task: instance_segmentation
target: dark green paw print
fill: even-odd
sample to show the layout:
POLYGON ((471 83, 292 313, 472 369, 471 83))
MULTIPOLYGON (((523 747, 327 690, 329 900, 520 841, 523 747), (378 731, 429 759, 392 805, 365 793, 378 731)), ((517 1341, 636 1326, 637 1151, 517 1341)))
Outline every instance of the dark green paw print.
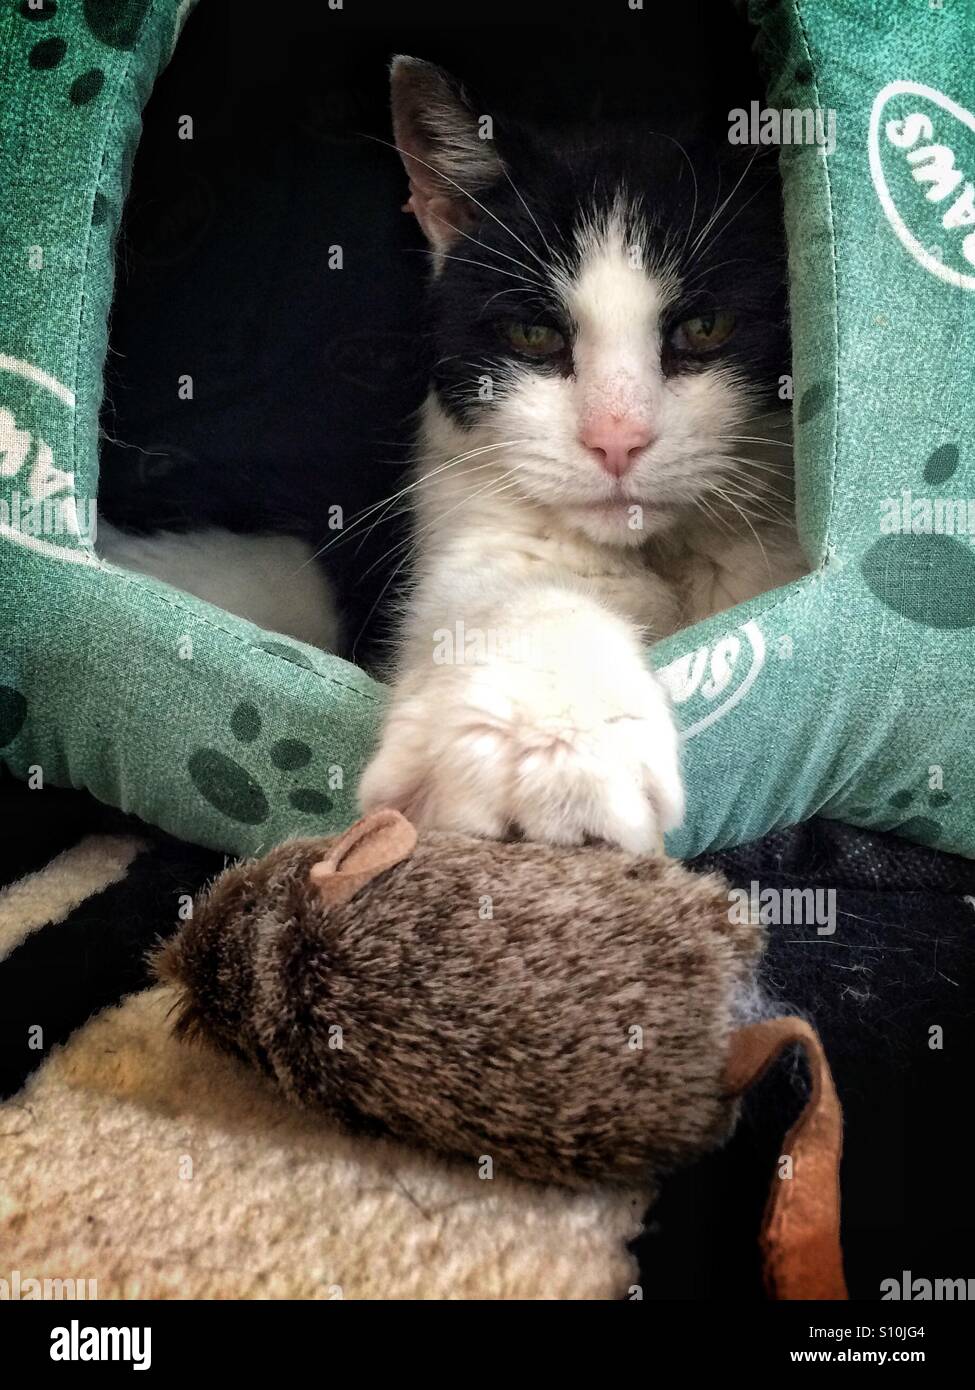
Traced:
MULTIPOLYGON (((194 786, 208 803, 230 819, 249 825, 261 825, 271 816, 271 806, 267 793, 248 769, 218 749, 205 747, 195 750, 189 757, 187 767, 194 786)), ((313 756, 312 748, 301 740, 286 738, 272 743, 268 751, 271 764, 281 772, 293 772, 307 767, 313 756)), ((262 721, 256 706, 243 700, 233 710, 230 721, 230 731, 239 745, 255 744, 262 732, 262 721)), ((314 788, 299 787, 289 792, 287 800, 295 810, 307 815, 323 815, 332 808, 332 800, 328 795, 314 788)))
MULTIPOLYGON (((936 811, 952 802, 952 794, 942 791, 921 792, 903 788, 890 797, 887 803, 889 810, 884 828, 895 830, 907 838, 923 844, 936 844, 942 839, 944 831, 939 821, 930 816, 922 814, 913 815, 906 820, 899 819, 902 813, 915 805, 919 800, 924 801, 926 809, 936 811)), ((873 814, 873 807, 856 806, 851 808, 851 814, 858 818, 869 819, 873 814)))
MULTIPOLYGON (((152 0, 84 0, 84 20, 93 37, 108 48, 126 51, 134 47, 152 0)), ((34 43, 28 55, 29 66, 34 72, 43 73, 58 68, 68 54, 68 41, 58 34, 46 34, 34 43)), ((68 97, 73 106, 84 106, 94 101, 104 87, 105 75, 103 68, 93 67, 76 76, 69 86, 68 97)), ((59 0, 21 0, 18 11, 24 19, 39 24, 46 24, 57 17, 59 0)))
POLYGON ((12 743, 21 730, 27 715, 27 702, 23 695, 11 686, 0 684, 0 748, 12 743))
POLYGON ((805 425, 822 413, 830 403, 832 398, 832 385, 826 381, 821 381, 813 384, 805 390, 799 400, 797 408, 797 422, 799 426, 805 425))
MULTIPOLYGON (((939 630, 963 630, 975 626, 975 554, 971 545, 953 532, 959 530, 968 537, 968 503, 963 499, 939 498, 919 498, 904 515, 902 528, 877 540, 864 555, 860 565, 867 585, 878 600, 896 612, 920 624, 939 630)), ((959 449, 955 443, 940 444, 929 456, 923 471, 924 482, 936 488, 952 478, 959 467, 959 449)))
POLYGON ((315 666, 305 653, 290 644, 271 640, 267 640, 258 644, 260 648, 270 654, 281 658, 305 669, 315 670, 315 666))

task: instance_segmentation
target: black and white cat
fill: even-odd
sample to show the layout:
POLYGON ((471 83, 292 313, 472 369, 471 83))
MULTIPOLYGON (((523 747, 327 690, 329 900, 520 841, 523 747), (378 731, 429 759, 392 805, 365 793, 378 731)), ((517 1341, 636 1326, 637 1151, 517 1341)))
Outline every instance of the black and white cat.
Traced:
MULTIPOLYGON (((422 414, 415 482, 413 550, 389 711, 378 750, 362 778, 361 805, 395 804, 421 825, 496 836, 512 831, 559 844, 597 837, 639 852, 653 848, 684 812, 676 728, 663 691, 646 663, 646 642, 797 577, 805 568, 794 528, 788 416, 777 396, 789 367, 784 243, 777 175, 764 161, 717 138, 606 127, 554 138, 491 123, 440 68, 403 56, 392 64, 394 136, 410 178, 409 202, 433 253, 430 307, 437 362, 422 414)), ((97 548, 110 561, 157 576, 277 631, 334 647, 340 618, 307 543, 291 536, 241 536, 218 530, 134 537, 102 523, 97 548)))
POLYGON ((412 585, 405 607, 391 701, 380 744, 360 784, 363 809, 392 804, 423 826, 496 836, 515 830, 535 840, 574 845, 592 836, 637 852, 651 850, 682 818, 684 803, 675 724, 665 694, 646 663, 645 642, 796 577, 805 569, 793 523, 788 421, 776 394, 789 354, 780 194, 774 172, 732 146, 635 131, 596 131, 552 144, 523 131, 494 129, 441 69, 401 56, 392 67, 392 123, 410 181, 409 203, 433 250, 431 305, 438 357, 420 431, 412 585))

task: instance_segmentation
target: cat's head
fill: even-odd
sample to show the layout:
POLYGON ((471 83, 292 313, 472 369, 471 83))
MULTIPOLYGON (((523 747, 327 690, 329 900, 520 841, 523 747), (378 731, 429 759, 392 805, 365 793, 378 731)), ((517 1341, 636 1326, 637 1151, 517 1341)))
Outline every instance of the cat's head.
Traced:
POLYGON ((746 450, 742 427, 756 412, 773 407, 789 354, 781 199, 775 164, 719 140, 685 139, 648 131, 599 129, 556 139, 505 126, 475 108, 452 78, 430 64, 401 56, 391 68, 394 135, 410 179, 409 209, 417 216, 433 252, 432 307, 436 362, 433 385, 442 410, 469 435, 471 448, 512 443, 497 450, 498 463, 516 470, 517 495, 555 509, 568 524, 601 542, 633 544, 660 532, 729 482, 746 450))

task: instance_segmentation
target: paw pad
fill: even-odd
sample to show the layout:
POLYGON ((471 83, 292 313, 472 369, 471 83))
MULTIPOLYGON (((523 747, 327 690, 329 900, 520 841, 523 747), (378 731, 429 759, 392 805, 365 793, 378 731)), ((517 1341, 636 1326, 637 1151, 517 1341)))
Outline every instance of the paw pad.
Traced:
POLYGON ((27 713, 27 702, 23 695, 17 690, 9 686, 0 684, 0 747, 4 747, 13 741, 20 731, 26 719, 27 713))
POLYGON ((830 383, 823 381, 813 384, 804 391, 799 401, 797 413, 797 421, 800 426, 807 423, 819 415, 829 403, 832 395, 832 389, 830 383))
MULTIPOLYGON (((84 15, 87 27, 92 37, 108 48, 125 51, 133 50, 152 0, 84 0, 84 15)), ((68 55, 68 43, 62 36, 46 35, 33 44, 28 56, 28 64, 33 71, 40 73, 57 69, 68 55)), ((94 67, 73 78, 67 94, 72 105, 80 107, 91 104, 104 87, 105 75, 103 68, 94 67)), ((57 18, 59 0, 20 0, 19 13, 24 20, 41 25, 57 18)))
POLYGON ((259 643, 260 648, 265 651, 306 669, 315 670, 314 666, 310 659, 301 650, 286 643, 275 641, 266 641, 259 643))
MULTIPOLYGON (((923 801, 923 809, 935 811, 950 804, 953 798, 950 793, 942 791, 930 791, 925 798, 921 792, 906 788, 893 794, 886 804, 894 814, 888 816, 886 828, 895 830, 907 838, 925 844, 938 843, 943 836, 943 828, 939 821, 925 814, 917 814, 905 820, 900 819, 900 814, 923 801)), ((873 808, 862 806, 851 807, 851 813, 858 818, 868 819, 873 813, 873 808)))
MULTIPOLYGON (((975 554, 967 536, 964 540, 953 534, 929 528, 937 521, 935 512, 933 522, 929 519, 923 530, 904 529, 896 533, 881 536, 865 553, 861 562, 861 570, 868 587, 878 600, 897 613, 932 629, 950 631, 975 627, 975 554)), ((934 449, 928 457, 923 470, 924 482, 936 485, 947 482, 959 467, 959 449, 955 443, 945 443, 934 449)))
MULTIPOLYGON (((219 749, 203 747, 191 753, 187 765, 190 778, 200 795, 213 807, 232 820, 249 825, 260 825, 270 818, 271 806, 268 794, 251 771, 219 749)), ((286 737, 270 745, 268 756, 273 767, 284 772, 295 771, 307 766, 313 758, 313 749, 301 740, 286 737)), ((237 744, 248 745, 256 743, 262 733, 263 723, 257 707, 248 701, 240 701, 233 710, 230 719, 230 731, 237 744)), ((316 788, 298 787, 288 793, 288 802, 296 810, 307 815, 323 815, 332 808, 332 799, 316 788)))

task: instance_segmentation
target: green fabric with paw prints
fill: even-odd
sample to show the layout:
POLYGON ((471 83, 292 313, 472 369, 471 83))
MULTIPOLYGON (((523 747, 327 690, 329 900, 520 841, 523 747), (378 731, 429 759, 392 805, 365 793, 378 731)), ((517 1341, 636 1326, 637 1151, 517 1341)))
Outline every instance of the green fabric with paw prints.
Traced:
POLYGON ((289 835, 341 828, 354 817, 355 782, 376 730, 383 691, 363 673, 331 657, 257 629, 165 586, 97 563, 88 544, 97 480, 97 427, 113 277, 113 244, 145 101, 190 6, 169 0, 18 0, 0 9, 2 111, 0 277, 0 758, 34 784, 84 786, 103 799, 186 838, 233 852, 258 852, 289 835))
MULTIPOLYGON (((836 146, 784 145, 781 161, 790 249, 799 524, 812 571, 806 579, 673 637, 648 654, 670 687, 683 731, 689 815, 668 846, 682 856, 743 841, 819 813, 975 855, 975 741, 969 691, 975 601, 975 423, 971 406, 975 333, 975 6, 862 0, 753 0, 748 8, 769 75, 768 106, 835 113, 836 146)), ((379 729, 385 691, 353 666, 251 626, 166 587, 97 562, 88 532, 97 486, 97 427, 113 276, 113 247, 144 101, 190 7, 183 0, 8 0, 0 14, 0 755, 16 775, 49 785, 74 785, 185 838, 238 854, 259 852, 289 835, 335 830, 355 817, 355 783, 379 729)), ((274 22, 248 8, 239 23, 274 22)))

